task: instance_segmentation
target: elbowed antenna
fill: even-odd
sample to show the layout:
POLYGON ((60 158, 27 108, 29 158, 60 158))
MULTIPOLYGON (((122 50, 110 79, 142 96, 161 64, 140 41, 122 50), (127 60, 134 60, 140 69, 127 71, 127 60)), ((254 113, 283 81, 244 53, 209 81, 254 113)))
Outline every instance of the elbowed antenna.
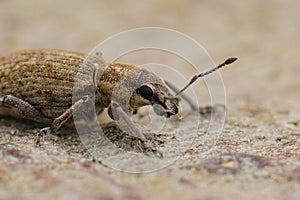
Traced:
POLYGON ((175 96, 177 96, 185 90, 199 78, 207 75, 217 70, 226 65, 228 65, 236 61, 238 59, 234 57, 230 57, 232 58, 229 58, 224 62, 220 64, 214 68, 206 72, 202 73, 199 74, 194 76, 188 84, 182 89, 178 92, 177 93, 175 96))

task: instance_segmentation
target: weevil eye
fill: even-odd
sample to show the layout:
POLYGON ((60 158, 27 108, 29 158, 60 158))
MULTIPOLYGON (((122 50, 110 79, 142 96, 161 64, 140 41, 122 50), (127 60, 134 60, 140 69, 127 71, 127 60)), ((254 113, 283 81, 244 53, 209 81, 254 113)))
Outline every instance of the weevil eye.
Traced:
POLYGON ((136 89, 137 94, 138 94, 143 98, 147 100, 151 101, 151 100, 153 96, 153 90, 148 86, 144 85, 136 89))

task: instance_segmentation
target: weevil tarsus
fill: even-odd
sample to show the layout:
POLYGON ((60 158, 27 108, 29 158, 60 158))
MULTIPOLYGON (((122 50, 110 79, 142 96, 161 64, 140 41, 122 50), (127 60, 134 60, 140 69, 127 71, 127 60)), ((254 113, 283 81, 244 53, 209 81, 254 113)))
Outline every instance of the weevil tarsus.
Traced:
POLYGON ((35 140, 35 144, 38 146, 40 145, 41 141, 43 141, 45 135, 52 133, 52 132, 57 130, 68 121, 79 108, 83 106, 83 104, 89 101, 90 99, 90 97, 86 95, 87 96, 84 96, 76 102, 68 109, 62 114, 51 122, 51 126, 42 129, 38 132, 35 140))
POLYGON ((216 110, 222 109, 222 111, 226 111, 227 110, 225 105, 221 104, 216 104, 212 106, 209 106, 199 107, 199 113, 203 116, 205 117, 209 115, 210 114, 215 113, 218 111, 216 110))
POLYGON ((163 158, 163 154, 158 150, 154 149, 148 145, 146 143, 146 138, 142 132, 138 128, 134 123, 130 117, 129 114, 124 111, 119 103, 112 101, 110 108, 111 108, 111 115, 113 115, 114 119, 119 127, 122 127, 122 131, 124 131, 128 134, 133 136, 139 140, 141 145, 142 149, 146 155, 154 157, 163 158))

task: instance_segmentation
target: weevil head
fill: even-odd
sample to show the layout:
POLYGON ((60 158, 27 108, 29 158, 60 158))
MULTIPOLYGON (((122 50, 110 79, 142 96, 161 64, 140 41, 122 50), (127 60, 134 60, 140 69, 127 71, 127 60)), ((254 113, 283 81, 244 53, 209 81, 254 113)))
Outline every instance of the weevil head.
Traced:
POLYGON ((175 96, 173 96, 167 87, 162 83, 145 83, 141 85, 135 90, 135 91, 140 100, 149 105, 149 104, 153 106, 153 109, 156 114, 160 116, 163 116, 167 118, 171 117, 171 116, 179 114, 180 108, 179 102, 179 98, 175 96))

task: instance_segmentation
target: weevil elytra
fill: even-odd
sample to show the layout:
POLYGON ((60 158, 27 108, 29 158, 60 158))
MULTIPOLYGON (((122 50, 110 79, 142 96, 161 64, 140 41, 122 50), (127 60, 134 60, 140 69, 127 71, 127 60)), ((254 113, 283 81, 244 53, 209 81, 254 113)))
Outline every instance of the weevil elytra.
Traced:
MULTIPOLYGON (((87 55, 80 53, 70 51, 49 49, 41 49, 37 50, 25 50, 16 52, 0 58, 0 115, 26 119, 49 125, 38 133, 35 144, 39 144, 44 135, 58 129, 68 121, 72 116, 74 112, 88 100, 89 96, 80 97, 75 103, 72 103, 72 93, 75 81, 75 78, 87 55)), ((117 110, 118 116, 122 118, 130 126, 131 121, 129 116, 135 113, 138 108, 147 105, 152 105, 156 114, 169 118, 169 117, 180 114, 180 108, 178 95, 196 80, 196 79, 205 75, 235 61, 235 58, 231 58, 215 68, 203 74, 199 74, 192 79, 190 83, 175 95, 168 88, 162 79, 153 73, 134 65, 119 63, 111 63, 105 68, 101 67, 103 61, 100 56, 96 56, 93 64, 98 62, 101 70, 101 77, 97 83, 94 83, 96 88, 95 101, 95 106, 101 114, 104 108, 108 108, 108 114, 113 119, 112 109, 117 110), (125 113, 122 105, 111 101, 113 91, 118 81, 130 72, 132 74, 125 80, 136 85, 130 98, 129 105, 126 105, 128 109, 125 113)), ((142 133, 133 127, 132 134, 142 140, 145 139, 142 133)))

